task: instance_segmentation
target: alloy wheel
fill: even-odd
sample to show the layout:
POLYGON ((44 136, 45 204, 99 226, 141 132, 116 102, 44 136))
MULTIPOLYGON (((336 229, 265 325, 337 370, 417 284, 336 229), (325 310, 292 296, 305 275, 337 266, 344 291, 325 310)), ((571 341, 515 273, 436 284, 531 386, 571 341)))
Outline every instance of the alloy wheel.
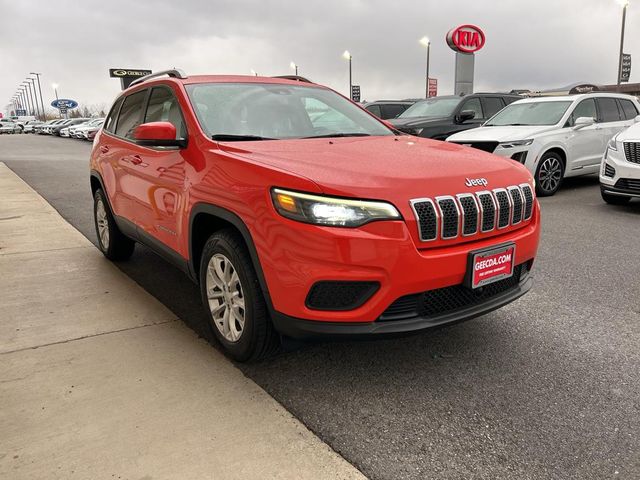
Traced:
POLYGON ((96 220, 99 238, 102 246, 105 251, 109 249, 109 232, 108 219, 106 209, 104 204, 102 200, 98 199, 96 203, 96 220))
POLYGON ((236 269, 230 260, 224 254, 216 253, 211 258, 208 264, 206 275, 206 291, 209 307, 214 325, 225 339, 232 343, 238 342, 244 331, 246 313, 244 291, 236 269))
POLYGON ((562 166, 560 160, 554 157, 549 157, 544 159, 540 167, 538 179, 542 188, 548 192, 552 192, 558 188, 562 177, 562 166))

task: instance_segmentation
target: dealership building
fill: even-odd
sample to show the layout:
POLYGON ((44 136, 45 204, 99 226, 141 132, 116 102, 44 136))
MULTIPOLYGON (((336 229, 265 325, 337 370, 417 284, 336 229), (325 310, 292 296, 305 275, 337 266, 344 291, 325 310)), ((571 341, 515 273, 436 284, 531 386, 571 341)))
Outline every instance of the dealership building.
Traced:
POLYGON ((602 85, 579 83, 569 86, 560 88, 536 91, 528 90, 518 90, 513 92, 516 92, 526 94, 533 96, 552 96, 573 94, 599 92, 617 92, 640 97, 640 83, 624 83, 619 86, 615 84, 602 85))

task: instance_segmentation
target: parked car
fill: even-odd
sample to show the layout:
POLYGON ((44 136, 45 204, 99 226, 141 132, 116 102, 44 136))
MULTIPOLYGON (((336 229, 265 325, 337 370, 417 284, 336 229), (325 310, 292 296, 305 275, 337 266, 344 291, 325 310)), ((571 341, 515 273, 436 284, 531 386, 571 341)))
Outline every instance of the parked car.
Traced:
POLYGON ((455 133, 477 127, 507 105, 523 97, 515 95, 498 93, 479 93, 463 96, 439 96, 417 102, 402 113, 396 118, 388 121, 396 128, 401 131, 412 135, 440 140, 444 140, 449 136, 455 133))
POLYGON ((35 127, 43 124, 45 122, 34 120, 25 123, 23 129, 23 133, 35 133, 35 127))
POLYGON ((144 243, 184 270, 200 287, 210 328, 229 355, 240 361, 267 355, 277 344, 278 332, 291 337, 369 335, 415 331, 475 317, 515 300, 531 288, 530 272, 539 242, 540 218, 531 175, 521 164, 469 148, 403 136, 329 88, 305 82, 253 76, 187 76, 175 69, 138 79, 118 97, 94 142, 90 163, 96 233, 100 250, 111 260, 124 260, 133 254, 135 242, 144 243), (319 109, 335 113, 342 123, 314 123, 319 109))
POLYGON ((69 127, 69 136, 75 138, 80 139, 84 138, 84 131, 92 129, 96 126, 101 126, 104 121, 104 118, 94 118, 84 123, 69 127))
POLYGON ((640 198, 640 116, 636 116, 635 121, 630 127, 614 136, 609 142, 602 159, 599 180, 600 178, 601 195, 604 201, 610 204, 619 205, 625 204, 633 198, 640 198))
POLYGON ((104 122, 101 122, 101 123, 88 128, 83 130, 81 133, 82 134, 82 138, 89 141, 93 141, 95 137, 102 127, 104 122))
POLYGON ((48 121, 44 124, 42 126, 36 127, 36 133, 41 134, 50 134, 50 129, 54 126, 61 124, 61 123, 66 121, 66 119, 54 119, 56 120, 52 120, 48 121))
POLYGON ((89 119, 83 118, 72 118, 74 119, 69 119, 59 124, 49 127, 49 133, 57 136, 61 136, 61 130, 67 127, 84 123, 89 119))
POLYGON ((22 133, 22 129, 20 125, 16 123, 7 121, 3 121, 1 122, 0 123, 0 134, 17 134, 22 133))
POLYGON ((597 173, 606 147, 612 137, 633 123, 640 110, 640 105, 635 97, 611 93, 590 93, 578 95, 523 99, 511 104, 485 123, 483 127, 452 135, 447 141, 470 146, 505 157, 511 158, 525 165, 534 174, 538 196, 555 195, 563 179, 567 177, 597 173))
POLYGON ((416 100, 380 100, 363 104, 363 108, 382 119, 390 119, 398 117, 401 114, 408 108, 416 102, 416 100))

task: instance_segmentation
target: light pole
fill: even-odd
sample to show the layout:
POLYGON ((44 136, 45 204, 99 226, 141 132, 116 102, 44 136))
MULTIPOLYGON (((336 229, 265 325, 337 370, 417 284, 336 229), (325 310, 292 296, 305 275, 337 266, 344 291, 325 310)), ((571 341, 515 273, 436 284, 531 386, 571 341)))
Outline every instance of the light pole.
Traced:
POLYGON ((295 75, 298 76, 298 65, 293 61, 290 62, 290 67, 295 71, 295 75))
POLYGON ((626 14, 627 8, 629 4, 629 0, 618 0, 623 7, 621 33, 620 44, 618 72, 617 85, 617 91, 620 92, 621 88, 622 65, 623 61, 623 51, 625 30, 626 18, 626 14))
POLYGON ((250 70, 252 75, 254 76, 258 76, 258 73, 253 69, 250 70))
POLYGON ((31 114, 35 116, 39 114, 39 110, 37 106, 37 103, 34 102, 34 96, 32 90, 32 84, 29 80, 31 79, 27 78, 24 83, 25 83, 29 92, 29 99, 30 97, 32 107, 31 108, 31 114), (35 110, 34 112, 34 108, 35 106, 35 110))
MULTIPOLYGON (((58 95, 57 89, 59 86, 60 85, 56 83, 52 83, 51 86, 54 90, 56 101, 59 100, 58 95)), ((62 113, 60 113, 59 114, 61 119, 62 117, 62 113)), ((60 110, 58 111, 60 112, 60 110)))
POLYGON ((353 96, 352 69, 352 56, 348 50, 345 50, 342 57, 349 61, 349 97, 352 101, 353 100, 353 96))
POLYGON ((41 73, 34 72, 30 72, 30 75, 35 75, 37 79, 38 84, 38 88, 40 99, 40 103, 42 107, 42 116, 41 120, 44 121, 45 119, 45 107, 43 101, 40 79, 40 77, 41 73))
POLYGON ((25 101, 26 105, 26 114, 29 115, 29 111, 32 110, 30 103, 26 85, 24 83, 19 86, 19 88, 24 96, 25 101))
POLYGON ((430 39, 426 36, 420 39, 420 43, 426 48, 426 83, 425 98, 429 98, 429 75, 430 53, 430 39))

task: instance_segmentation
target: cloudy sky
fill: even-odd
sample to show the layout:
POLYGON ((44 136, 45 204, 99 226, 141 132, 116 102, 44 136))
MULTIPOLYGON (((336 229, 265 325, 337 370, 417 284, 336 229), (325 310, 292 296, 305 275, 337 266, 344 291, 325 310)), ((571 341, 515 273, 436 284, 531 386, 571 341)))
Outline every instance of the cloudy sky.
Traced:
MULTIPOLYGON (((178 66, 188 73, 222 73, 249 74, 252 69, 263 75, 288 74, 292 59, 300 66, 300 75, 348 93, 348 63, 340 56, 346 48, 352 53, 354 82, 361 85, 363 99, 420 97, 424 92, 425 49, 417 42, 425 34, 432 39, 431 76, 439 79, 439 94, 452 93, 454 54, 443 40, 448 29, 463 23, 475 23, 485 30, 487 41, 484 49, 476 55, 476 91, 507 90, 514 88, 544 89, 582 81, 592 83, 615 83, 622 6, 615 0, 457 0, 329 0, 317 1, 295 0, 155 0, 151 1, 111 0, 34 0, 28 1, 0 0, 1 21, 0 62, 0 106, 4 106, 30 71, 41 71, 45 104, 53 99, 52 83, 59 83, 59 96, 90 104, 109 104, 119 90, 119 81, 108 77, 108 68, 146 68, 157 70, 178 66)), ((634 55, 631 81, 640 81, 640 0, 630 0, 625 51, 634 55)))

